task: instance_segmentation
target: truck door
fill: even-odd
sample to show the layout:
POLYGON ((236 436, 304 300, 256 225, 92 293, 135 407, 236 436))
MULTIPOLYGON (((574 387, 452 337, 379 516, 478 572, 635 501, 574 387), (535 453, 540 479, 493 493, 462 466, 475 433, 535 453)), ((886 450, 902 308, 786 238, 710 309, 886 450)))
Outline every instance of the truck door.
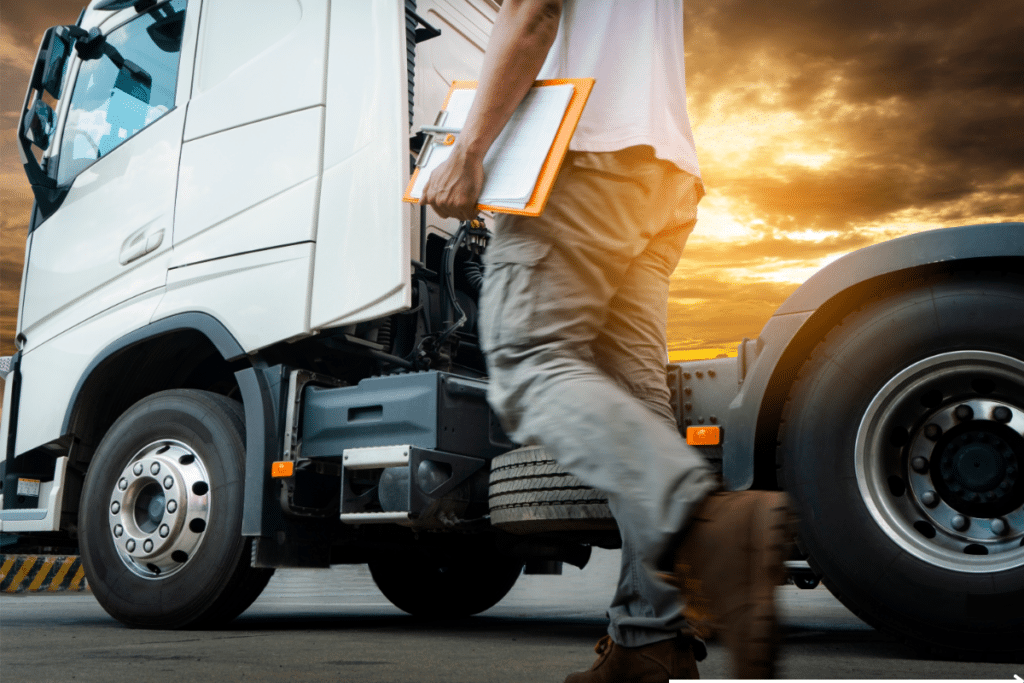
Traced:
POLYGON ((98 57, 74 62, 68 72, 74 83, 58 143, 57 184, 68 189, 64 204, 32 233, 20 329, 27 339, 27 351, 86 319, 139 294, 164 286, 185 109, 175 107, 186 0, 171 0, 140 15, 129 9, 111 16, 102 26, 106 40, 98 57))

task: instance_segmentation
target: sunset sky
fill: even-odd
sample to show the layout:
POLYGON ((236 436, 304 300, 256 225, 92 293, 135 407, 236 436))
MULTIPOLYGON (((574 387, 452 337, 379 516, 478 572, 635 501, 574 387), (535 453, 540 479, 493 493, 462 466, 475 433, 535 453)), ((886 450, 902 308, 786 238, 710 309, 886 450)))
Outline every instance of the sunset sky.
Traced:
MULTIPOLYGON (((700 220, 672 283, 669 336, 672 359, 731 354, 741 337, 754 337, 774 309, 818 268, 855 249, 912 232, 972 223, 1022 220, 1024 213, 1024 17, 1019 0, 951 1, 893 0, 693 0, 686 3, 688 98, 707 194, 701 206, 700 220)), ((0 355, 13 353, 13 328, 31 194, 18 159, 15 130, 38 40, 47 26, 74 22, 83 3, 78 0, 4 0, 0 22, 2 69, 0 73, 0 154, 0 249, 0 355)))

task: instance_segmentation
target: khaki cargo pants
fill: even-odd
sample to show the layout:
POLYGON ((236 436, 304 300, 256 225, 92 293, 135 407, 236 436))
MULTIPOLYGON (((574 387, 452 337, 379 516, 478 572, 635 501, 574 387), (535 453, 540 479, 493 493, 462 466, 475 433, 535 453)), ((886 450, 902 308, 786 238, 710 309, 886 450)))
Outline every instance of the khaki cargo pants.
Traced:
POLYGON ((666 380, 666 326, 669 280, 696 219, 696 207, 704 191, 699 179, 656 157, 649 146, 604 153, 569 152, 544 213, 536 218, 501 215, 485 256, 486 272, 481 303, 481 331, 490 374, 489 400, 509 434, 520 444, 542 444, 561 466, 588 484, 607 493, 623 538, 621 578, 609 612, 611 637, 618 643, 632 648, 665 639, 683 626, 676 591, 657 579, 652 568, 682 527, 692 507, 717 485, 707 462, 680 438, 669 402, 666 380))

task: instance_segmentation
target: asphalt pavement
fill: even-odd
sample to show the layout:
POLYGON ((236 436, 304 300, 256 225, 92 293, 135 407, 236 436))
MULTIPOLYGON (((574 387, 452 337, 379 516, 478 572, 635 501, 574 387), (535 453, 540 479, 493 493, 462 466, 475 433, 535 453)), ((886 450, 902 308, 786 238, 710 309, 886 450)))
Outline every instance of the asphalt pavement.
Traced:
MULTIPOLYGON (((504 601, 476 618, 428 623, 408 616, 390 605, 377 590, 365 566, 341 566, 326 570, 279 570, 260 599, 226 629, 217 631, 157 631, 128 629, 108 616, 89 593, 21 594, 0 597, 0 681, 62 681, 239 681, 466 682, 561 681, 568 672, 589 667, 594 658, 592 647, 605 631, 604 607, 614 588, 618 563, 618 551, 596 551, 585 571, 566 566, 562 576, 523 576, 504 601)), ((799 679, 975 679, 1014 680, 1014 674, 1024 676, 1024 665, 951 661, 920 654, 869 627, 844 608, 823 586, 809 591, 786 585, 778 593, 786 633, 780 676, 799 679)), ((728 678, 727 654, 721 645, 713 641, 700 668, 702 678, 728 678)))

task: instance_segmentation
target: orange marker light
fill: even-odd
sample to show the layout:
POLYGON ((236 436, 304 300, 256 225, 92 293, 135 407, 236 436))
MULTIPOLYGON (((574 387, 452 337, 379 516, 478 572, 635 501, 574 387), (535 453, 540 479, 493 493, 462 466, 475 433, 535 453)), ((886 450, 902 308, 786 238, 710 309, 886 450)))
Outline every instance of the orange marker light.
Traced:
POLYGON ((721 440, 720 428, 717 426, 688 426, 686 432, 686 439, 688 444, 693 445, 719 445, 721 440))
POLYGON ((447 146, 451 146, 455 143, 456 139, 454 134, 448 133, 443 140, 443 144, 447 146))
POLYGON ((294 472, 294 463, 290 461, 277 461, 272 463, 272 478, 282 478, 291 477, 294 472))

